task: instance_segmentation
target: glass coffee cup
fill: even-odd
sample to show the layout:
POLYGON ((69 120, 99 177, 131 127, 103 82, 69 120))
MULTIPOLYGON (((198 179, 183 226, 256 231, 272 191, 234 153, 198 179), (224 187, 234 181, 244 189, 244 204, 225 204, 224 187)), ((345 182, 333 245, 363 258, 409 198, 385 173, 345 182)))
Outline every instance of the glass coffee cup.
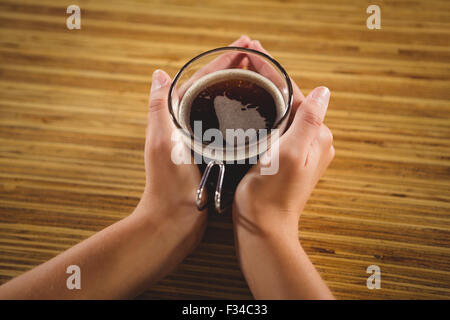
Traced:
POLYGON ((214 197, 214 209, 221 214, 231 203, 233 192, 245 172, 278 140, 285 130, 289 119, 293 96, 292 86, 288 74, 276 60, 264 53, 252 49, 237 47, 221 47, 199 54, 184 65, 176 75, 169 91, 168 104, 170 114, 184 144, 191 150, 194 161, 204 173, 196 194, 196 203, 199 210, 203 210, 209 203, 208 199, 214 197), (218 169, 218 175, 215 183, 208 178, 216 165, 218 169), (230 181, 225 188, 229 197, 228 201, 223 201, 223 181, 230 181), (212 191, 208 195, 207 184, 209 180, 212 191))

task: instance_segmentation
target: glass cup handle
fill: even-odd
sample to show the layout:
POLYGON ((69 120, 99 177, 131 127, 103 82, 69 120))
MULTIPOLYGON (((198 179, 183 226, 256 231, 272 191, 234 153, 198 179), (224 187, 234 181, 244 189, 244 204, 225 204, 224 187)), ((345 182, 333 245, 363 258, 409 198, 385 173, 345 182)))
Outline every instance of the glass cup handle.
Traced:
POLYGON ((206 183, 211 170, 214 165, 219 165, 219 171, 214 198, 214 202, 215 208, 218 213, 222 213, 223 211, 221 204, 221 199, 223 179, 224 179, 225 167, 223 162, 219 160, 211 160, 208 164, 204 172, 199 186, 196 193, 196 202, 198 210, 204 210, 208 203, 206 192, 206 183))

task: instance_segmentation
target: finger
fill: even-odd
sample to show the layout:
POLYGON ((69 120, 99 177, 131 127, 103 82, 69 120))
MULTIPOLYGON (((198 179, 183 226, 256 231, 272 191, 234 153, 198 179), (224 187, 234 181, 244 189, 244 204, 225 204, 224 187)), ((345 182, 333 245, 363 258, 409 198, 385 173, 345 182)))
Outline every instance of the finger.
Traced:
MULTIPOLYGON (((205 75, 216 71, 239 66, 242 60, 245 58, 246 54, 238 52, 226 52, 221 55, 210 62, 195 72, 190 79, 183 84, 178 91, 179 95, 183 96, 185 92, 190 86, 193 82, 205 75)), ((247 48, 251 41, 249 37, 243 34, 241 37, 229 45, 233 47, 242 47, 247 48)))
POLYGON ((325 87, 318 87, 309 94, 302 103, 296 113, 294 120, 287 133, 288 137, 298 141, 291 141, 295 145, 299 145, 298 139, 300 139, 300 146, 305 152, 307 149, 318 135, 320 127, 322 126, 328 106, 330 95, 329 89, 325 87))
POLYGON ((250 44, 251 40, 247 35, 241 35, 238 39, 231 43, 229 46, 246 47, 250 44))
POLYGON ((305 166, 318 166, 318 171, 320 174, 318 177, 322 176, 322 170, 324 171, 328 165, 328 159, 327 159, 329 151, 332 145, 333 138, 331 132, 328 127, 324 124, 322 124, 319 129, 316 137, 311 144, 308 150, 306 155, 305 166))
MULTIPOLYGON (((228 68, 239 65, 239 62, 245 57, 245 53, 233 52, 229 52, 221 55, 213 60, 205 66, 198 71, 200 75, 211 72, 205 72, 209 70, 215 71, 216 70, 220 70, 228 68)), ((241 47, 248 48, 251 42, 250 38, 246 35, 242 35, 241 37, 229 45, 231 47, 241 47)))
POLYGON ((155 70, 152 77, 152 82, 148 107, 148 126, 147 130, 149 135, 160 135, 167 134, 172 125, 168 109, 168 94, 171 84, 171 80, 168 74, 161 70, 155 70))
MULTIPOLYGON (((293 91, 293 98, 291 116, 295 115, 295 113, 298 107, 304 99, 305 98, 298 86, 290 77, 293 91)), ((253 49, 262 52, 268 55, 273 58, 271 54, 266 50, 258 40, 253 40, 248 48, 253 49)), ((259 68, 261 68, 261 62, 259 62, 263 59, 258 59, 253 55, 249 55, 249 59, 252 67, 255 71, 259 71, 259 68)))
MULTIPOLYGON (((255 54, 250 53, 246 56, 248 56, 250 69, 262 75, 272 81, 279 89, 283 88, 285 83, 283 78, 279 71, 275 67, 272 63, 260 56, 255 54)), ((271 57, 271 55, 263 48, 258 40, 254 40, 250 42, 249 48, 266 54, 271 57)))

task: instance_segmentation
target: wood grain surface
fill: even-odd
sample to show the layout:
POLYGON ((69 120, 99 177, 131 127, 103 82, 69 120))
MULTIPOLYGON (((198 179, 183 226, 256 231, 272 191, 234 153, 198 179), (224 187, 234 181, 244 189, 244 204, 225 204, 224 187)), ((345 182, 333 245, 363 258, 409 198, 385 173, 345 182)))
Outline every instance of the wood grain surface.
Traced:
MULTIPOLYGON (((450 4, 449 0, 413 1, 318 0, 302 1, 199 0, 195 1, 106 1, 0 0, 0 284, 45 261, 130 213, 137 203, 144 185, 143 149, 148 95, 153 70, 160 67, 173 76, 184 63, 199 52, 228 44, 242 34, 258 39, 280 62, 305 93, 320 85, 328 86, 333 91, 326 122, 334 133, 336 158, 314 191, 300 220, 299 237, 311 259, 338 299, 450 299, 450 4), (66 7, 77 3, 81 9, 81 30, 67 30, 66 25, 66 7), (368 4, 378 4, 381 8, 381 30, 367 30, 368 4), (368 290, 366 267, 377 264, 381 269, 381 290, 368 290)), ((196 251, 181 264, 178 269, 139 297, 143 299, 188 298, 252 298, 235 257, 230 216, 212 215, 205 237, 196 251)))

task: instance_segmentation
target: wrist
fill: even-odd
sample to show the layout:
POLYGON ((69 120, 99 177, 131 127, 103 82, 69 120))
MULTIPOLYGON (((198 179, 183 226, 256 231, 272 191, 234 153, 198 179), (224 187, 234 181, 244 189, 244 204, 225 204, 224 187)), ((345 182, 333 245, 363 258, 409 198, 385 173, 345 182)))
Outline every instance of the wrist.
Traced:
POLYGON ((236 222, 240 219, 235 217, 234 225, 234 229, 236 240, 236 245, 239 246, 245 245, 246 246, 260 245, 262 244, 274 249, 279 249, 287 247, 293 248, 300 245, 297 228, 291 224, 286 224, 282 223, 260 226, 262 225, 253 225, 249 223, 236 222))
POLYGON ((145 206, 143 207, 138 205, 132 214, 128 216, 121 221, 124 238, 130 244, 126 246, 126 251, 132 250, 139 258, 145 270, 143 273, 146 278, 144 282, 148 285, 163 277, 172 270, 193 250, 200 239, 202 233, 186 225, 184 227, 172 218, 164 208, 160 208, 159 212, 147 211, 151 208, 145 206))
POLYGON ((283 212, 281 213, 274 209, 266 208, 259 210, 247 210, 245 211, 235 205, 234 204, 232 213, 233 215, 233 226, 237 237, 244 240, 247 238, 258 238, 261 240, 276 242, 276 241, 289 242, 298 242, 298 216, 295 214, 283 212))
POLYGON ((161 201, 152 201, 153 197, 149 194, 144 192, 143 196, 133 212, 129 217, 130 221, 143 231, 143 235, 150 241, 158 237, 160 243, 168 249, 175 249, 187 253, 191 251, 200 240, 203 234, 206 220, 206 212, 199 212, 196 208, 177 203, 176 205, 161 201))
POLYGON ((164 217, 169 216, 165 213, 168 211, 165 207, 163 202, 161 205, 149 200, 151 198, 144 191, 144 193, 139 202, 133 211, 130 215, 130 220, 133 220, 135 224, 144 225, 151 229, 163 227, 164 223, 164 217))

